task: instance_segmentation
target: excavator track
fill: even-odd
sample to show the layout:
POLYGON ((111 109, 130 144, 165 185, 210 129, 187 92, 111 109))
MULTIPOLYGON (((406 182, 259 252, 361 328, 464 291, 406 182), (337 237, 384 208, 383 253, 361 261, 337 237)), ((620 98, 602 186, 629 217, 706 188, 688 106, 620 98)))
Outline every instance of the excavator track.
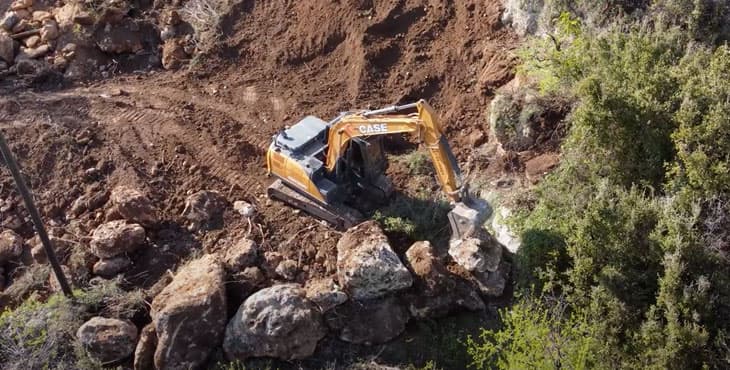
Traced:
POLYGON ((312 215, 329 223, 339 230, 343 230, 351 227, 361 222, 363 219, 358 211, 349 207, 342 205, 331 205, 325 206, 313 200, 287 185, 278 178, 267 190, 269 197, 279 200, 293 207, 304 211, 312 215))

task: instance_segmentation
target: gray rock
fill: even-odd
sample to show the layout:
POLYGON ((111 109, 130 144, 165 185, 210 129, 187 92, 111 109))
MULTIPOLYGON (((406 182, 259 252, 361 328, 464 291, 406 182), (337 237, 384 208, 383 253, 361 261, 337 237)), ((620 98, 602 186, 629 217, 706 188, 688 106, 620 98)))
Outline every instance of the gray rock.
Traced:
POLYGON ((368 345, 385 343, 400 335, 405 329, 406 325, 410 318, 408 311, 396 298, 391 297, 362 301, 350 301, 334 308, 326 314, 327 325, 338 333, 339 338, 345 342, 368 345))
POLYGON ((222 265, 214 255, 206 255, 189 263, 181 268, 171 282, 153 300, 150 313, 157 335, 158 342, 154 356, 155 369, 185 369, 201 367, 215 347, 219 346, 223 337, 227 316, 227 305, 225 289, 225 273, 222 265))
POLYGON ((251 357, 272 357, 286 360, 303 359, 313 354, 319 340, 325 336, 326 330, 320 312, 316 306, 304 297, 304 292, 299 284, 282 284, 263 289, 250 296, 240 307, 236 314, 227 325, 223 348, 226 355, 229 359, 245 359, 251 357))
POLYGON ((233 205, 234 210, 236 211, 244 217, 246 218, 250 218, 254 217, 256 212, 255 207, 251 204, 245 201, 235 201, 233 205))
POLYGON ((14 259, 20 257, 23 251, 23 239, 19 235, 14 232, 10 230, 4 230, 0 235, 0 266, 1 266, 14 259))
POLYGON ((69 211, 73 216, 77 216, 81 215, 84 211, 93 211, 104 205, 109 199, 109 191, 102 191, 100 192, 95 192, 83 195, 76 199, 72 205, 69 211))
POLYGON ((135 53, 142 51, 144 48, 144 33, 140 31, 139 27, 133 20, 129 20, 114 27, 110 27, 100 28, 95 32, 94 37, 97 45, 100 50, 106 53, 116 54, 135 53))
POLYGON ((9 64, 13 63, 15 59, 15 53, 14 40, 7 35, 0 33, 0 59, 4 61, 9 64))
POLYGON ((544 0, 504 0, 505 9, 502 16, 502 22, 511 26, 518 35, 523 36, 530 34, 535 34, 538 30, 538 21, 543 10, 544 6, 544 0))
POLYGON ((134 352, 137 335, 137 329, 131 322, 114 319, 99 317, 93 317, 78 329, 76 335, 79 341, 89 356, 103 363, 112 363, 120 361, 126 358, 134 352))
POLYGON ((369 299, 379 297, 411 287, 413 279, 409 272, 401 262, 389 244, 387 239, 379 225, 374 221, 368 221, 352 228, 345 232, 337 244, 337 277, 344 290, 355 299, 369 299))
POLYGON ((93 265, 93 273, 104 278, 111 278, 126 270, 131 264, 131 260, 125 255, 118 256, 106 259, 101 259, 93 265))
POLYGON ((507 285, 511 268, 511 264, 503 260, 499 265, 498 269, 494 271, 475 272, 473 274, 478 287, 482 294, 491 297, 498 297, 502 295, 507 285))
POLYGON ((321 312, 326 312, 341 304, 345 303, 348 299, 348 297, 337 285, 332 278, 323 278, 310 280, 305 287, 307 298, 318 306, 321 312))
POLYGON ((16 63, 20 59, 37 59, 42 57, 49 53, 51 49, 50 45, 46 44, 42 44, 34 48, 29 48, 21 49, 21 53, 16 56, 16 63))
POLYGON ((498 141, 503 148, 507 150, 520 151, 526 150, 535 145, 539 133, 537 128, 535 127, 536 123, 535 117, 541 114, 543 109, 540 105, 534 102, 534 96, 529 92, 523 89, 515 93, 501 93, 497 94, 490 104, 489 113, 489 121, 491 133, 498 141))
POLYGON ((277 275, 278 275, 285 279, 290 281, 295 279, 299 270, 297 262, 289 259, 285 259, 280 262, 277 266, 275 271, 277 275))
POLYGON ((145 241, 145 230, 139 224, 128 224, 123 220, 116 220, 102 224, 96 228, 92 234, 91 245, 91 249, 92 253, 100 258, 111 258, 126 253, 132 252, 139 248, 145 241))
POLYGON ((130 222, 139 224, 146 227, 150 227, 157 223, 158 219, 157 211, 149 199, 138 190, 124 186, 118 186, 112 190, 110 198, 118 213, 121 217, 130 222))
POLYGON ((496 271, 501 260, 502 254, 502 246, 489 236, 483 237, 471 237, 463 239, 455 239, 450 241, 448 253, 454 260, 458 264, 470 271, 475 272, 496 271))
POLYGON ((258 257, 258 245, 252 240, 243 238, 235 244, 231 246, 225 251, 224 262, 227 269, 231 271, 240 271, 248 267, 255 265, 258 257))
POLYGON ((190 221, 189 230, 196 231, 202 228, 209 228, 221 218, 226 201, 224 197, 217 191, 200 191, 189 196, 186 200, 182 216, 190 221))

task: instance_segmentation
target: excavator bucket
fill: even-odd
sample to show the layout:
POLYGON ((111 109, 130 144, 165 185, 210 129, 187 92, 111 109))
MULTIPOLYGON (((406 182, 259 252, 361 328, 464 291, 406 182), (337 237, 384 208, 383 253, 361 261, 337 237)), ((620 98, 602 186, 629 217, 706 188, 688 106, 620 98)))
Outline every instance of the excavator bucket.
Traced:
POLYGON ((469 206, 463 202, 458 202, 448 214, 448 218, 451 226, 451 238, 453 240, 466 238, 473 234, 479 227, 480 221, 482 218, 479 211, 469 206))

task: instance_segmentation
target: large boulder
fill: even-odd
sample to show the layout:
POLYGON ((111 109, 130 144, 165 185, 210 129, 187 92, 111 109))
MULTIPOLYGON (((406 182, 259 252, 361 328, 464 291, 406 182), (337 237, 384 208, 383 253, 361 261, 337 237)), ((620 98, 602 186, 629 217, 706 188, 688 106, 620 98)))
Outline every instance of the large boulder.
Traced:
POLYGON ((23 239, 19 235, 14 232, 10 230, 4 230, 0 235, 0 266, 1 266, 14 259, 20 257, 23 251, 23 239))
POLYGON ((229 359, 245 359, 251 357, 272 357, 286 360, 303 359, 313 354, 319 340, 325 336, 327 331, 320 312, 316 306, 306 298, 303 290, 299 284, 282 284, 263 289, 252 295, 242 304, 236 314, 227 325, 223 347, 226 355, 229 359))
POLYGON ((473 272, 483 272, 487 271, 492 272, 496 271, 502 258, 502 246, 492 237, 486 233, 482 232, 474 236, 461 239, 454 239, 450 241, 448 253, 454 260, 458 264, 467 270, 473 272))
POLYGON ((153 300, 150 313, 157 335, 158 342, 154 356, 155 367, 159 369, 180 369, 197 368, 204 362, 214 348, 220 345, 227 318, 224 268, 214 255, 206 255, 189 263, 181 268, 171 282, 153 300))
POLYGON ((383 343, 387 342, 401 334, 410 318, 408 311, 396 297, 391 297, 362 301, 350 301, 334 308, 326 314, 327 325, 338 333, 339 338, 345 342, 370 345, 383 343))
POLYGON ((138 333, 136 328, 132 322, 115 319, 99 317, 93 317, 78 329, 76 334, 79 341, 89 356, 98 361, 104 363, 112 363, 120 361, 130 356, 134 351, 138 333))
POLYGON ((474 311, 484 309, 485 305, 478 293, 467 281, 455 275, 451 274, 442 262, 436 255, 432 247, 428 241, 421 241, 413 244, 406 253, 406 260, 409 267, 414 274, 415 280, 413 292, 406 295, 409 310, 412 316, 418 318, 429 318, 442 317, 459 308, 463 308, 474 311))
POLYGON ((138 190, 124 186, 118 186, 112 190, 111 196, 111 200, 118 214, 124 219, 132 223, 137 223, 147 227, 154 225, 158 220, 157 211, 148 198, 138 190))
POLYGON ((206 228, 211 227, 220 222, 224 208, 227 202, 225 198, 217 191, 212 191, 204 190, 193 194, 188 197, 185 202, 185 207, 182 214, 190 223, 188 227, 191 231, 196 231, 202 228, 206 228))
POLYGON ((129 224, 124 220, 116 220, 102 224, 96 228, 92 234, 91 243, 91 249, 92 253, 100 258, 109 258, 134 251, 142 245, 145 241, 145 231, 140 224, 129 224))
POLYGON ((346 231, 337 244, 337 277, 344 290, 355 299, 372 299, 405 289, 411 286, 413 279, 409 272, 401 262, 389 244, 387 238, 378 224, 374 221, 368 221, 346 231))

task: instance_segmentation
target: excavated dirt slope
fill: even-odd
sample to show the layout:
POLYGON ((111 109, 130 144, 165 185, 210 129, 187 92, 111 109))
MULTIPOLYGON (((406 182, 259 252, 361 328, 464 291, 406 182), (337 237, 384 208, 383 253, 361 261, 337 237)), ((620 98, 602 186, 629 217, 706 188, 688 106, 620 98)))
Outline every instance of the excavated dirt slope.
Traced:
MULTIPOLYGON (((169 246, 161 257, 154 247, 135 257, 135 268, 125 275, 134 285, 149 287, 193 248, 217 249, 248 232, 267 251, 277 251, 303 266, 298 281, 334 273, 338 233, 312 219, 265 198, 265 188, 271 180, 266 177, 263 152, 274 132, 310 113, 328 119, 340 111, 409 102, 424 97, 439 111, 459 160, 465 162, 473 147, 486 141, 486 108, 495 89, 512 78, 515 36, 500 23, 500 1, 374 0, 244 1, 237 3, 222 19, 221 45, 213 55, 195 60, 189 71, 128 75, 86 85, 50 91, 36 91, 7 80, 0 83, 0 125, 18 157, 50 226, 64 228, 58 233, 83 242, 104 217, 99 212, 86 212, 74 218, 67 212, 77 197, 123 184, 143 189, 162 211, 165 224, 148 235, 153 244, 169 246), (186 195, 202 189, 219 190, 229 201, 246 200, 255 204, 260 212, 252 229, 229 208, 223 228, 195 235, 186 230, 181 215, 186 195)), ((0 199, 4 200, 2 219, 5 226, 20 223, 19 231, 26 239, 34 234, 6 169, 0 166, 0 199)))

